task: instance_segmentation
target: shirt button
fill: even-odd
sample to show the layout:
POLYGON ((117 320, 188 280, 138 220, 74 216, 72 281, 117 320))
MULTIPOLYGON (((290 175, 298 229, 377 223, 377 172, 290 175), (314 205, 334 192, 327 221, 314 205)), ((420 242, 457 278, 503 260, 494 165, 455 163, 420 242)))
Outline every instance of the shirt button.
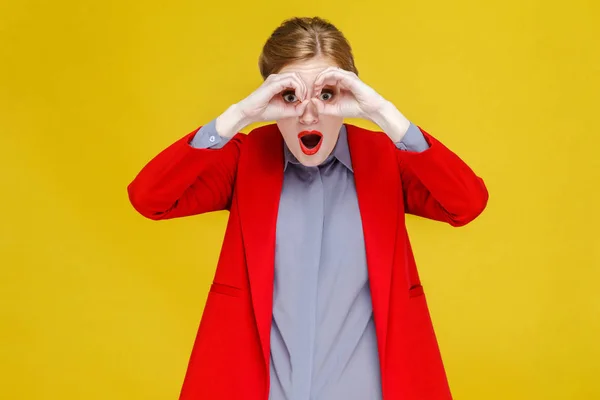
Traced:
POLYGON ((209 140, 211 143, 215 142, 216 139, 215 136, 210 136, 209 140))

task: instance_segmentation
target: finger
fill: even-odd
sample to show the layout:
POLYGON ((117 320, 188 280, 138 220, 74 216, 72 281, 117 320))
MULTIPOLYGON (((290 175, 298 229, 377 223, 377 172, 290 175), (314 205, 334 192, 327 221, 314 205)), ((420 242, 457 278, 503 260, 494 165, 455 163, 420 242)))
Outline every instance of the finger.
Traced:
POLYGON ((302 79, 299 73, 296 72, 295 75, 302 88, 302 92, 299 96, 301 101, 304 101, 307 97, 308 93, 308 89, 305 83, 302 79))
POLYGON ((319 73, 315 79, 315 84, 318 85, 322 84, 323 80, 324 80, 328 77, 342 75, 341 69, 337 67, 329 67, 319 73))
POLYGON ((339 89, 343 84, 340 80, 333 77, 329 77, 324 79, 322 83, 314 86, 312 96, 314 97, 319 95, 326 86, 329 86, 335 89, 336 95, 339 91, 339 89))
POLYGON ((286 81, 287 83, 288 79, 292 79, 298 84, 294 86, 295 92, 300 101, 304 100, 307 96, 308 92, 306 85, 297 72, 291 72, 289 73, 284 73, 279 75, 275 78, 273 82, 286 81))
POLYGON ((330 66, 319 73, 315 79, 315 81, 316 81, 322 77, 322 76, 331 72, 331 71, 335 71, 339 68, 330 66))
POLYGON ((307 99, 305 100, 304 100, 295 107, 295 112, 296 116, 298 116, 302 115, 305 111, 307 107, 310 102, 311 101, 307 99))
POLYGON ((316 98, 311 98, 310 100, 314 105, 319 115, 328 115, 327 105, 322 101, 316 98))
POLYGON ((350 74, 338 69, 332 69, 322 72, 316 79, 314 83, 315 87, 316 95, 325 85, 330 85, 349 90, 353 92, 358 89, 358 83, 357 78, 355 78, 350 74))
POLYGON ((297 117, 303 114, 307 106, 310 101, 309 100, 305 100, 295 105, 289 104, 284 105, 282 113, 276 119, 282 118, 297 117))
POLYGON ((332 70, 329 69, 322 72, 316 77, 314 82, 313 84, 315 89, 320 88, 321 88, 327 84, 337 83, 338 78, 333 75, 332 74, 332 70))
POLYGON ((299 101, 303 101, 307 96, 307 90, 304 84, 301 79, 297 76, 291 74, 286 81, 289 84, 285 88, 280 89, 283 90, 287 88, 292 88, 295 94, 299 101))
POLYGON ((270 101, 270 99, 287 89, 293 89, 297 97, 302 98, 302 88, 300 84, 297 79, 292 76, 288 76, 288 77, 274 81, 268 86, 266 94, 269 98, 264 101, 270 101))
POLYGON ((340 105, 326 103, 316 98, 312 98, 311 100, 317 109, 318 115, 339 116, 343 116, 340 105))

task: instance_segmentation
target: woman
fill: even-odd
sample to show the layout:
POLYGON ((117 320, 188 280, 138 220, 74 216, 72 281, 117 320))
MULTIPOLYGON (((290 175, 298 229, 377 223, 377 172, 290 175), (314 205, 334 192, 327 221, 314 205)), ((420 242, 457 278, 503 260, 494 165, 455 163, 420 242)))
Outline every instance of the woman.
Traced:
POLYGON ((278 27, 265 44, 258 63, 265 82, 248 97, 234 104, 216 119, 182 137, 150 161, 127 188, 133 207, 145 217, 156 220, 180 217, 227 209, 230 215, 220 257, 189 362, 180 399, 253 400, 451 399, 450 391, 405 226, 405 212, 462 227, 483 212, 489 196, 483 181, 457 156, 427 132, 407 120, 395 106, 358 78, 350 46, 337 27, 319 18, 293 18, 278 27), (382 131, 371 131, 342 122, 345 117, 362 118, 374 122, 382 131), (246 126, 259 121, 277 121, 244 134, 239 132, 246 126))

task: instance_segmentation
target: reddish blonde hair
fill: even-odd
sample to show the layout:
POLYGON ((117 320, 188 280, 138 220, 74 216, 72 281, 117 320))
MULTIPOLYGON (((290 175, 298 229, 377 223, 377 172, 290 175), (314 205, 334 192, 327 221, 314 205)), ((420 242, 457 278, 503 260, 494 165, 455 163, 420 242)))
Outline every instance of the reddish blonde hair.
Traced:
POLYGON ((344 35, 331 23, 319 17, 296 17, 284 21, 280 26, 275 29, 264 45, 258 63, 261 74, 264 80, 271 74, 277 73, 288 64, 295 62, 308 60, 316 56, 328 57, 341 68, 359 74, 355 65, 351 47, 344 35))

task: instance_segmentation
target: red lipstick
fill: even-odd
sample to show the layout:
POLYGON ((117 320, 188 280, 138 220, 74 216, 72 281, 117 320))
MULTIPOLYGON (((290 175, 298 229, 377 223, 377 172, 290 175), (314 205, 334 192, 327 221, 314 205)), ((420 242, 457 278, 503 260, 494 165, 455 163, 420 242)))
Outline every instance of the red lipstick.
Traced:
POLYGON ((323 142, 323 136, 321 132, 314 130, 310 131, 303 131, 298 134, 299 143, 302 150, 304 154, 308 155, 312 155, 316 154, 319 150, 323 142))

